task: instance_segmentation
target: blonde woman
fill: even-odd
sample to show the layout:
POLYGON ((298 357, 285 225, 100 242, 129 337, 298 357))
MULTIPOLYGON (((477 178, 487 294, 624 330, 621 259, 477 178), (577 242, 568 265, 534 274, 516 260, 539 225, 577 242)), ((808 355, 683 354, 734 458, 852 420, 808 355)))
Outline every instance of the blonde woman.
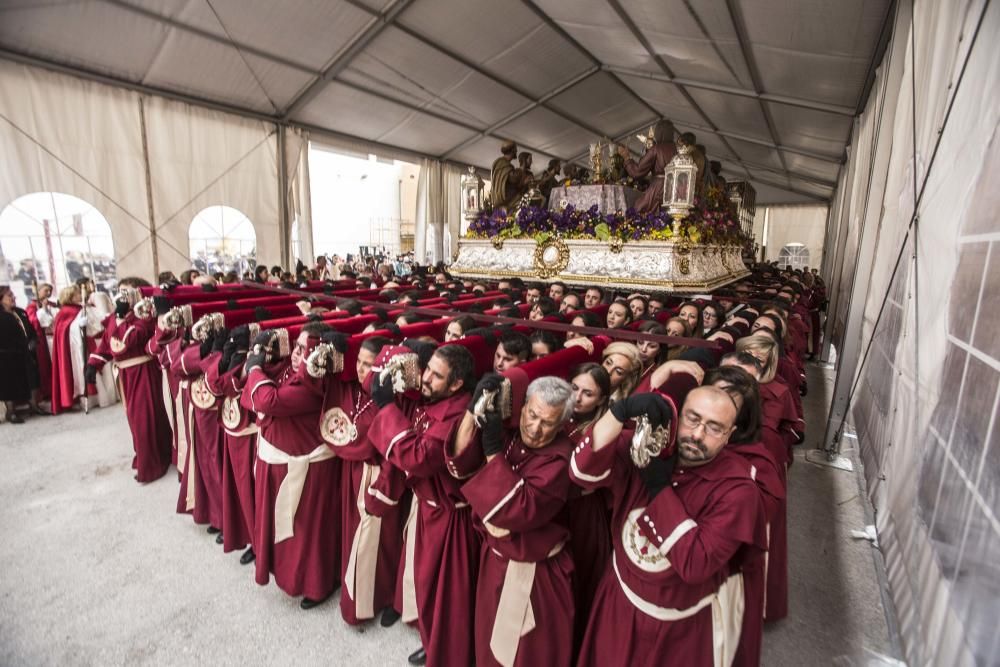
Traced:
POLYGON ((642 360, 637 345, 619 340, 610 344, 604 349, 602 365, 609 374, 611 383, 610 404, 629 396, 638 384, 642 368, 642 360))
MULTIPOLYGON (((737 353, 745 352, 757 359, 762 368, 759 378, 759 385, 761 405, 761 423, 760 440, 772 455, 778 467, 782 485, 786 484, 787 468, 792 462, 792 445, 798 440, 795 431, 797 417, 793 399, 787 386, 777 378, 779 347, 775 340, 764 335, 752 335, 738 340, 735 347, 737 353)), ((770 525, 770 547, 767 574, 765 619, 770 622, 787 616, 787 522, 785 512, 779 512, 770 525)))

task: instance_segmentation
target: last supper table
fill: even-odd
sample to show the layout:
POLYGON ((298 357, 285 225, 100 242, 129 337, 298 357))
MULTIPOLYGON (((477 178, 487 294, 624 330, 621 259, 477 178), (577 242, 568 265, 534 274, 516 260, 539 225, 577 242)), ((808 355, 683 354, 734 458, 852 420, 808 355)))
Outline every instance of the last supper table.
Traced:
POLYGON ((548 209, 553 210, 559 210, 568 206, 581 210, 586 210, 597 204, 599 213, 613 213, 617 211, 625 211, 635 203, 641 195, 641 191, 626 186, 607 184, 591 184, 564 186, 553 188, 549 197, 548 209))

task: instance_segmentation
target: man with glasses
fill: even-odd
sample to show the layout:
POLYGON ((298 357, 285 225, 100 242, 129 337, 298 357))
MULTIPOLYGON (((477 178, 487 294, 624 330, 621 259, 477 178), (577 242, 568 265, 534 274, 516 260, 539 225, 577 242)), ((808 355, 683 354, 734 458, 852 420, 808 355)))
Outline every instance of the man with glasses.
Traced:
POLYGON ((700 387, 689 391, 678 414, 675 410, 679 395, 668 400, 659 394, 637 394, 616 403, 575 450, 571 459, 571 478, 584 488, 609 487, 613 500, 613 557, 597 592, 580 654, 579 665, 645 663, 654 655, 661 662, 696 665, 731 664, 736 651, 742 620, 744 592, 740 567, 749 557, 758 557, 766 545, 764 509, 748 462, 725 448, 739 415, 734 399, 717 387, 700 387), (645 415, 652 426, 676 432, 675 440, 640 468, 643 458, 630 433, 623 433, 625 422, 645 415), (675 443, 674 456, 668 458, 669 445, 675 443))

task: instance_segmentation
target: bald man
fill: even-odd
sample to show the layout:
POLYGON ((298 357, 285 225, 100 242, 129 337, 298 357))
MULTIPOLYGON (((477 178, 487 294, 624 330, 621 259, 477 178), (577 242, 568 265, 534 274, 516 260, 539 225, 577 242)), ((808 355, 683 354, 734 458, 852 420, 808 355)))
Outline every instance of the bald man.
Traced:
POLYGON ((743 607, 742 562, 759 555, 766 545, 764 509, 748 461, 724 448, 736 427, 737 405, 727 393, 715 387, 700 387, 689 391, 679 411, 660 394, 637 394, 616 403, 572 453, 571 479, 585 488, 609 487, 613 500, 613 557, 597 591, 579 659, 580 666, 638 664, 654 661, 666 664, 705 665, 731 665, 739 640, 743 607), (632 458, 632 438, 622 436, 625 421, 646 415, 653 426, 676 427, 676 463, 671 476, 662 459, 654 458, 642 472, 632 458), (650 475, 665 478, 664 484, 649 484, 650 475))

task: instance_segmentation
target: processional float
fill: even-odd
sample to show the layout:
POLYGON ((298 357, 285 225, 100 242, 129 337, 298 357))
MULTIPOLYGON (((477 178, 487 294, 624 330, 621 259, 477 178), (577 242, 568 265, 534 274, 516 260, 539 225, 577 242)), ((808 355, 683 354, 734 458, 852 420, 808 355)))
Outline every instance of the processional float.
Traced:
POLYGON ((743 256, 752 257, 753 240, 745 220, 754 214, 741 209, 754 205, 751 184, 707 184, 696 197, 698 167, 692 155, 693 146, 679 141, 675 155, 664 171, 663 197, 658 211, 639 214, 631 207, 642 193, 622 171, 613 143, 591 145, 592 177, 581 180, 577 168, 549 194, 547 206, 538 206, 540 196, 536 188, 528 188, 517 206, 492 206, 484 195, 484 183, 472 166, 462 180, 462 213, 469 230, 458 242, 458 250, 449 271, 456 276, 473 279, 520 278, 526 280, 558 280, 575 287, 592 285, 643 292, 696 293, 710 291, 749 275, 743 256))

